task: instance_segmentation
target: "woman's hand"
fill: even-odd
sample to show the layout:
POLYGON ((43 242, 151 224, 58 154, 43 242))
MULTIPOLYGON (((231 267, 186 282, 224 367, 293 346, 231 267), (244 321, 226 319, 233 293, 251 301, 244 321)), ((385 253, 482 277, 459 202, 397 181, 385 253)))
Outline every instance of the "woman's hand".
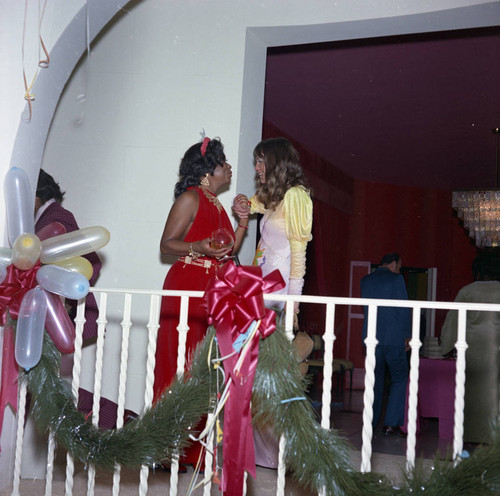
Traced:
POLYGON ((193 251, 201 255, 204 255, 210 257, 217 258, 221 258, 228 254, 232 251, 232 247, 216 248, 212 248, 210 238, 205 238, 205 239, 191 243, 193 251))
POLYGON ((238 219, 244 219, 248 217, 250 212, 250 203, 247 196, 243 194, 238 194, 233 201, 232 211, 240 218, 238 219))

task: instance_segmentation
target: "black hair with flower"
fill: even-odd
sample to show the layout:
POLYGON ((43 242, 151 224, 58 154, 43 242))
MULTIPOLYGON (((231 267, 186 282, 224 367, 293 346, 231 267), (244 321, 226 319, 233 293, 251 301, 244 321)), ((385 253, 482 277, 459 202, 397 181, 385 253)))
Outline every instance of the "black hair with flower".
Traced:
POLYGON ((223 166, 226 160, 224 152, 224 148, 219 138, 210 139, 203 156, 201 151, 202 141, 191 146, 185 153, 181 161, 179 169, 179 180, 176 184, 174 190, 175 200, 190 187, 199 185, 202 178, 207 174, 212 175, 217 166, 223 166))

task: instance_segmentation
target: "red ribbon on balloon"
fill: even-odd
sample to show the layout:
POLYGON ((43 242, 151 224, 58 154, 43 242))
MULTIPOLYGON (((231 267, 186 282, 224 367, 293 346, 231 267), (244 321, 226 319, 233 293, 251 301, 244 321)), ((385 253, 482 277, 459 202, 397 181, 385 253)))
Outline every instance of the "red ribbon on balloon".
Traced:
POLYGON ((5 325, 6 310, 8 309, 12 317, 17 317, 22 300, 27 291, 37 286, 36 276, 37 272, 41 265, 39 260, 32 269, 26 270, 17 269, 12 263, 7 268, 7 274, 5 279, 0 285, 0 325, 5 325))
POLYGON ((12 317, 17 317, 22 300, 27 291, 37 286, 36 275, 41 263, 39 261, 31 270, 22 270, 18 269, 12 264, 7 267, 7 274, 5 279, 0 285, 0 326, 5 326, 4 333, 2 351, 2 376, 0 388, 0 435, 2 430, 4 411, 8 403, 16 412, 17 408, 17 384, 18 368, 14 356, 14 342, 15 340, 14 331, 6 321, 7 309, 12 317))
POLYGON ((208 309, 208 321, 215 326, 217 339, 222 355, 227 356, 234 352, 233 344, 239 336, 247 331, 252 322, 261 320, 257 333, 247 345, 249 348, 239 369, 234 370, 240 354, 235 354, 225 360, 225 369, 232 381, 229 387, 229 396, 225 407, 224 420, 223 455, 223 468, 221 488, 225 496, 238 496, 242 494, 244 475, 246 470, 255 478, 255 459, 250 404, 254 378, 257 366, 260 337, 266 338, 275 331, 275 312, 265 308, 263 294, 277 291, 286 286, 279 271, 275 270, 263 278, 261 268, 257 266, 237 266, 232 262, 228 262, 218 273, 218 278, 211 281, 207 287, 204 296, 208 309))

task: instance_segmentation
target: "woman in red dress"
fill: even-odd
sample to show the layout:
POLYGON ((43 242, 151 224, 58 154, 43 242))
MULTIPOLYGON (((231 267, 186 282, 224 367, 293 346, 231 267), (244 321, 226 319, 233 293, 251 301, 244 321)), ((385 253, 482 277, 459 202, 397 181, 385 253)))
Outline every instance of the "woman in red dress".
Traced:
MULTIPOLYGON (((217 271, 227 260, 221 260, 224 256, 237 251, 247 228, 248 217, 241 216, 235 233, 226 212, 216 196, 217 192, 229 184, 232 176, 231 165, 227 163, 222 144, 218 139, 205 138, 202 142, 192 146, 186 151, 179 168, 179 180, 174 189, 175 201, 169 213, 160 244, 161 254, 179 256, 167 274, 163 289, 176 290, 200 290, 204 291, 209 281, 217 276, 217 271), (220 248, 214 247, 211 241, 213 231, 225 227, 233 241, 232 245, 220 248)), ((178 335, 177 327, 179 323, 180 305, 180 297, 164 297, 162 301, 156 356, 154 392, 154 401, 158 400, 175 377, 177 365, 178 335)), ((205 337, 208 325, 206 311, 201 298, 190 298, 189 303, 188 330, 186 346, 186 369, 189 368, 189 358, 197 345, 205 337)), ((200 446, 196 444, 188 449, 181 462, 188 464, 197 464, 200 446)))

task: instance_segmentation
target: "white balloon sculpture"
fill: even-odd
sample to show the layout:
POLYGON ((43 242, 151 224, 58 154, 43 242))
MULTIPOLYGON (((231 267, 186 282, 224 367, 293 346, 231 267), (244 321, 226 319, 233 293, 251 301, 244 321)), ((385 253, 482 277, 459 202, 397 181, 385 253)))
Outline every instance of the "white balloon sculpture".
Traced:
POLYGON ((89 280, 92 275, 92 268, 89 262, 81 256, 103 247, 109 242, 110 234, 104 227, 96 226, 67 233, 61 223, 54 222, 39 232, 40 237, 34 234, 34 205, 31 186, 26 171, 13 166, 6 174, 4 185, 4 193, 6 204, 8 237, 11 248, 0 248, 0 286, 9 275, 10 264, 20 271, 32 270, 40 260, 43 265, 37 270, 36 279, 38 285, 25 293, 20 305, 16 329, 15 357, 18 364, 27 370, 35 366, 41 358, 43 339, 44 327, 61 353, 73 352, 75 333, 74 327, 61 300, 57 295, 76 300, 84 298, 89 290, 89 280))

